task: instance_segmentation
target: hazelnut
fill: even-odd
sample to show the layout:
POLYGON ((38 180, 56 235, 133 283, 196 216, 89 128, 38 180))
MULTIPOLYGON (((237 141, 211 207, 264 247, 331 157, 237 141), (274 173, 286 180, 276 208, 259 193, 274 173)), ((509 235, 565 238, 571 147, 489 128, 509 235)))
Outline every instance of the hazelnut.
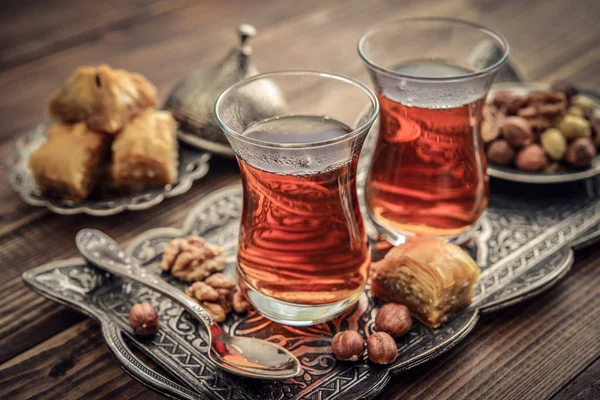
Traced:
POLYGON ((502 135, 507 142, 513 147, 521 147, 529 145, 533 142, 534 136, 532 131, 528 123, 524 118, 518 117, 507 117, 504 122, 502 129, 502 135))
POLYGON ((566 152, 567 148, 567 141, 559 130, 554 128, 550 128, 543 132, 540 138, 541 144, 544 150, 548 155, 552 159, 556 161, 561 160, 564 156, 566 152))
POLYGON ((579 138, 574 141, 569 147, 566 154, 566 160, 570 165, 581 168, 589 166, 596 155, 596 149, 593 142, 588 138, 579 138))
POLYGON ((409 310, 405 305, 389 303, 381 307, 376 316, 375 323, 375 330, 385 332, 389 334, 393 337, 398 337, 403 335, 410 330, 412 323, 411 315, 409 310))
POLYGON ((566 97, 570 99, 572 97, 578 94, 578 90, 570 81, 566 80, 562 80, 556 81, 551 87, 552 92, 553 91, 558 91, 563 92, 566 96, 566 97))
POLYGON ((594 100, 587 96, 582 94, 578 94, 571 99, 571 106, 575 106, 581 109, 585 112, 591 112, 598 106, 596 102, 594 100))
POLYGON ((584 111, 580 108, 576 106, 572 106, 567 109, 567 114, 573 115, 581 117, 584 117, 584 111))
POLYGON ((158 331, 159 325, 158 314, 155 308, 150 303, 137 303, 131 309, 129 315, 129 322, 135 333, 141 336, 149 336, 154 334, 158 331))
POLYGON ((591 127, 588 121, 581 117, 567 114, 560 121, 557 126, 557 127, 563 134, 567 140, 571 140, 579 138, 589 138, 591 135, 591 127))
POLYGON ((498 140, 491 143, 488 148, 487 152, 487 156, 488 160, 495 164, 504 165, 510 164, 513 160, 515 155, 515 151, 511 148, 505 140, 498 140))
POLYGON ((543 150, 538 144, 533 144, 528 146, 523 149, 517 154, 515 163, 518 168, 524 171, 538 171, 544 169, 547 163, 547 158, 543 150))
POLYGON ((367 348, 369 359, 376 364, 391 364, 396 360, 398 353, 397 345, 394 339, 387 332, 378 332, 368 337, 367 348))
POLYGON ((334 356, 339 360, 344 361, 356 361, 360 359, 364 353, 365 347, 365 343, 363 337, 358 332, 350 330, 339 332, 332 339, 331 345, 334 356))

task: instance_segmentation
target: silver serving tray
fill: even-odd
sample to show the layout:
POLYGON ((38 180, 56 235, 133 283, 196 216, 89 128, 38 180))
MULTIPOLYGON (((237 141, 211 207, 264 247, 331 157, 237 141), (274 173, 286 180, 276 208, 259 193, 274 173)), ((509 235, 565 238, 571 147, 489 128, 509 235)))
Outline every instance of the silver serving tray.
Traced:
MULTIPOLYGON (((553 286, 567 273, 573 261, 572 245, 580 248, 597 240, 600 219, 600 179, 582 185, 572 184, 564 187, 553 197, 536 187, 502 182, 494 186, 489 208, 481 219, 476 238, 467 248, 482 270, 472 305, 458 313, 439 329, 431 329, 417 322, 407 334, 397 340, 400 355, 394 364, 384 367, 372 364, 366 358, 356 363, 339 362, 331 355, 330 342, 336 331, 354 329, 365 335, 371 334, 378 303, 364 294, 355 308, 333 321, 306 328, 297 328, 278 325, 253 312, 246 315, 231 315, 222 327, 230 333, 264 338, 282 345, 293 352, 302 363, 302 375, 293 379, 271 382, 240 378, 219 370, 206 356, 207 346, 204 333, 183 309, 166 298, 137 284, 122 280, 94 268, 80 258, 48 263, 22 274, 25 282, 44 296, 85 313, 98 321, 109 348, 125 371, 150 388, 166 396, 185 399, 345 399, 371 398, 381 391, 392 375, 426 362, 448 350, 469 334, 482 313, 488 313, 522 301, 553 286), (159 311, 161 327, 156 337, 145 339, 136 337, 129 326, 127 318, 129 309, 135 302, 150 301, 159 311), (123 337, 179 380, 174 382, 156 373, 137 358, 125 342, 123 337)), ((148 231, 133 239, 125 251, 155 273, 161 274, 158 264, 164 246, 173 238, 196 233, 223 247, 228 254, 227 273, 234 275, 238 231, 242 202, 242 188, 237 185, 216 191, 201 200, 190 212, 181 229, 161 228, 148 231)), ((186 285, 165 275, 173 285, 183 289, 186 285)))
MULTIPOLYGON (((488 175, 497 178, 516 182, 542 184, 550 184, 572 182, 589 178, 600 174, 600 154, 592 161, 592 165, 587 168, 583 169, 568 168, 557 172, 530 172, 522 171, 514 167, 495 165, 488 162, 488 175)), ((505 83, 495 84, 490 91, 490 96, 501 91, 507 91, 519 96, 523 96, 534 90, 548 90, 551 85, 544 83, 528 82, 518 83, 505 83)), ((583 91, 582 93, 596 100, 597 107, 600 108, 600 95, 595 92, 583 91)))
POLYGON ((134 194, 112 194, 103 198, 93 197, 81 202, 52 198, 40 192, 37 188, 28 165, 30 156, 46 139, 48 124, 42 124, 17 139, 11 151, 6 158, 4 163, 7 180, 11 188, 16 191, 23 201, 34 206, 43 206, 55 213, 65 215, 78 214, 82 213, 97 216, 106 216, 113 215, 126 210, 143 210, 159 204, 163 199, 173 197, 187 192, 191 187, 193 182, 205 176, 209 169, 210 153, 194 150, 181 146, 179 150, 179 178, 175 183, 160 187, 147 188, 134 194))

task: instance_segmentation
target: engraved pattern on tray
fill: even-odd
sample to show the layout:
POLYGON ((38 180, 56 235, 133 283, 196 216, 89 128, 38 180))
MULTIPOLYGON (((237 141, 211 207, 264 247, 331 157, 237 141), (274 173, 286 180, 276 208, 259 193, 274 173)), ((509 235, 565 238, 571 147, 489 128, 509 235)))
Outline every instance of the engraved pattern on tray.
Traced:
MULTIPOLYGON (((258 336, 284 345, 296 354, 303 364, 303 374, 297 378, 268 383, 231 376, 216 369, 205 355, 206 343, 197 323, 189 318, 176 304, 138 285, 112 278, 77 259, 41 267, 25 274, 25 280, 46 295, 88 311, 99 319, 109 321, 128 336, 133 343, 196 392, 214 399, 297 399, 302 398, 331 399, 366 398, 373 396, 382 389, 392 373, 412 367, 446 351, 467 335, 477 321, 478 311, 474 306, 462 311, 440 329, 432 330, 416 322, 408 334, 398 340, 399 359, 387 368, 374 366, 365 360, 355 364, 338 362, 330 355, 329 342, 338 330, 351 328, 363 332, 372 332, 376 303, 368 296, 361 297, 359 305, 339 319, 308 328, 295 328, 278 325, 265 319, 253 312, 243 316, 231 316, 223 327, 234 334, 258 336), (139 339, 132 334, 127 322, 127 310, 136 301, 150 301, 160 309, 161 328, 158 336, 150 340, 139 339)), ((500 196, 495 196, 480 225, 477 239, 467 248, 483 269, 476 300, 481 309, 496 309, 551 286, 567 271, 572 262, 572 253, 567 243, 600 223, 600 202, 593 196, 574 197, 573 202, 557 202, 541 199, 527 203, 500 196)), ((158 260, 165 245, 172 238, 193 233, 204 236, 208 241, 222 245, 228 253, 227 273, 234 274, 237 232, 241 208, 241 187, 236 186, 218 190, 200 201, 189 214, 182 229, 162 228, 151 230, 135 238, 126 251, 160 275, 158 260)), ((169 389, 146 373, 140 380, 157 390, 174 395, 169 389)), ((107 339, 113 352, 128 352, 126 348, 114 345, 107 339)), ((166 276, 175 285, 184 288, 185 284, 166 276)), ((177 397, 192 398, 182 392, 177 397)))

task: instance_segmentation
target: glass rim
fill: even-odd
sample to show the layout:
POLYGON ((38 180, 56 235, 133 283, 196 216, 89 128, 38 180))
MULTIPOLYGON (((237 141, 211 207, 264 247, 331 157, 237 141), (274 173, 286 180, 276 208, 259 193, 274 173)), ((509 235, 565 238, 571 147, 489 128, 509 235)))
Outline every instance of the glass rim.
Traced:
POLYGON ((509 45, 506 39, 499 33, 491 29, 479 24, 455 18, 435 17, 408 17, 388 21, 368 29, 360 38, 357 47, 359 55, 368 67, 389 76, 409 79, 414 81, 437 82, 447 82, 464 80, 486 75, 501 67, 505 63, 508 58, 509 52, 509 45), (492 65, 477 71, 463 74, 444 77, 430 77, 401 73, 381 66, 370 60, 363 50, 364 44, 368 37, 374 33, 395 24, 407 22, 431 22, 446 23, 449 25, 461 26, 474 29, 482 32, 493 38, 503 46, 503 53, 501 58, 492 65))
POLYGON ((283 70, 263 73, 249 77, 237 82, 226 89, 218 96, 214 106, 214 111, 215 119, 223 131, 241 141, 262 147, 275 148, 300 149, 318 147, 342 142, 356 137, 369 128, 373 124, 379 113, 379 103, 374 92, 361 82, 345 75, 334 73, 315 70, 303 69, 296 70, 283 70), (369 118, 363 124, 344 135, 336 138, 306 143, 280 143, 245 137, 242 133, 230 128, 222 119, 219 112, 219 108, 225 97, 233 91, 251 82, 275 76, 307 75, 324 78, 333 79, 353 85, 363 91, 368 97, 372 103, 373 109, 369 118))

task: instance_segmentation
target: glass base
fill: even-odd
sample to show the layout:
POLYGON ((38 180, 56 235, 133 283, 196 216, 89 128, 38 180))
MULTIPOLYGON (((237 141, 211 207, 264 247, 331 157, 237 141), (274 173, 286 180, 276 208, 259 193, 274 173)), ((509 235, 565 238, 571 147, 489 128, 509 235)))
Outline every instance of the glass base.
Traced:
MULTIPOLYGON (((369 216, 370 222, 372 222, 376 229, 385 239, 387 241, 394 246, 397 246, 405 242, 407 238, 417 236, 414 232, 390 229, 390 228, 379 223, 379 221, 373 216, 369 210, 369 216)), ((434 235, 430 235, 450 243, 461 245, 470 240, 473 236, 475 231, 478 229, 482 216, 480 216, 478 220, 473 223, 470 229, 459 234, 450 236, 434 235)))
POLYGON ((244 285, 246 295, 252 304, 261 315, 275 322, 286 325, 295 326, 309 326, 328 321, 348 310, 359 298, 364 291, 364 287, 362 287, 351 296, 345 299, 336 302, 319 305, 310 305, 290 303, 272 298, 258 292, 248 285, 244 285))

